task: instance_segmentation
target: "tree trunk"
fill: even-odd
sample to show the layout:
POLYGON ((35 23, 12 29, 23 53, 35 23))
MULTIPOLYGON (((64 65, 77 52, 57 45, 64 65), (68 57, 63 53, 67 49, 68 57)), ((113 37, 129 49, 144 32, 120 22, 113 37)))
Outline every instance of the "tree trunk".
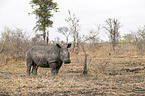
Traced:
POLYGON ((49 42, 49 30, 47 33, 47 46, 49 42))
POLYGON ((43 35, 43 41, 44 39, 43 43, 45 44, 46 35, 45 30, 44 28, 43 35))
POLYGON ((68 43, 68 37, 66 37, 67 45, 68 43))
POLYGON ((87 56, 86 51, 84 47, 84 45, 82 45, 85 58, 84 56, 85 61, 84 59, 83 71, 83 74, 87 74, 87 56))
POLYGON ((73 45, 73 51, 75 52, 76 40, 75 36, 74 38, 73 45))

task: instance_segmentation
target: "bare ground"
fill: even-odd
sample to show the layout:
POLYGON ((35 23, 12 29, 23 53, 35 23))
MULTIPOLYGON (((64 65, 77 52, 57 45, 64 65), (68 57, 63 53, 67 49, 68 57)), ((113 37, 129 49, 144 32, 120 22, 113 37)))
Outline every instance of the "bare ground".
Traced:
POLYGON ((145 70, 141 70, 133 72, 119 71, 117 70, 120 70, 124 68, 129 68, 140 67, 145 66, 145 60, 144 56, 122 56, 118 55, 107 57, 100 57, 95 55, 89 55, 88 62, 88 74, 83 76, 82 71, 84 59, 82 54, 77 55, 79 56, 72 56, 72 63, 68 65, 63 65, 58 75, 55 80, 52 80, 51 77, 50 69, 44 68, 39 68, 38 71, 38 76, 34 77, 32 74, 30 78, 26 78, 26 65, 25 61, 21 61, 9 60, 7 64, 0 63, 0 95, 9 95, 36 96, 34 95, 41 96, 49 96, 47 95, 54 96, 60 95, 65 96, 75 96, 77 95, 82 96, 86 96, 90 95, 91 96, 98 95, 109 96, 107 95, 113 96, 111 95, 120 96, 144 96, 145 94, 145 70))

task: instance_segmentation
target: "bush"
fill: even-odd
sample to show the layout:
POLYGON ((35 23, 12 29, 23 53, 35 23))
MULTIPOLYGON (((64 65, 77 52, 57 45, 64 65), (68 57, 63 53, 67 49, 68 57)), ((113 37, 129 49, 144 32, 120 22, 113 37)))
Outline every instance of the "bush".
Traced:
POLYGON ((0 46, 1 46, 0 48, 0 52, 2 56, 0 57, 4 57, 6 56, 10 58, 14 58, 13 59, 17 58, 21 59, 20 58, 24 59, 25 58, 25 54, 28 49, 29 49, 31 45, 29 40, 28 39, 28 38, 24 32, 22 30, 18 29, 12 30, 8 28, 5 28, 4 32, 1 33, 0 46))

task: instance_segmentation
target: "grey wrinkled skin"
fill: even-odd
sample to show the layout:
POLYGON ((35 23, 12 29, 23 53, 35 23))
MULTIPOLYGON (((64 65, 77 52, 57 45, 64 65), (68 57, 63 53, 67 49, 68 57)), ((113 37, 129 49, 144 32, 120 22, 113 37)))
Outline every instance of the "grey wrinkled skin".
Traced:
POLYGON ((69 51, 68 53, 68 48, 72 47, 71 46, 71 44, 66 45, 68 46, 64 46, 57 44, 53 46, 44 46, 46 45, 36 46, 32 47, 31 49, 27 51, 26 55, 27 67, 27 76, 29 76, 31 72, 30 73, 31 69, 32 66, 32 73, 35 75, 37 75, 37 71, 38 67, 51 68, 51 72, 54 79, 56 74, 57 75, 59 70, 62 65, 62 63, 67 64, 71 63, 70 56, 69 51))

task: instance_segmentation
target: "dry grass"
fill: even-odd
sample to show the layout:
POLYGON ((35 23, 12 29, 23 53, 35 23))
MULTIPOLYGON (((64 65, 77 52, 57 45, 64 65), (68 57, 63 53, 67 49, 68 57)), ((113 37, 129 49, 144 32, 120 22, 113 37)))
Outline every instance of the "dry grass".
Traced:
POLYGON ((145 56, 141 56, 136 54, 131 55, 127 55, 132 52, 129 52, 125 54, 121 54, 121 50, 119 55, 114 52, 113 51, 111 57, 107 54, 111 51, 101 48, 101 49, 91 52, 88 51, 88 74, 83 76, 82 71, 84 59, 83 53, 79 53, 78 55, 74 54, 71 55, 72 63, 69 65, 63 65, 58 75, 55 80, 52 80, 51 77, 50 69, 44 68, 39 68, 38 71, 38 76, 34 77, 32 74, 30 78, 26 78, 26 62, 24 61, 19 61, 9 60, 7 64, 0 63, 0 95, 28 95, 32 96, 37 95, 66 95, 64 96, 71 95, 80 95, 85 96, 90 95, 94 96, 95 95, 118 95, 126 96, 139 95, 145 95, 145 70, 143 70, 135 72, 119 72, 115 70, 120 70, 124 68, 129 68, 136 67, 145 66, 145 56))

